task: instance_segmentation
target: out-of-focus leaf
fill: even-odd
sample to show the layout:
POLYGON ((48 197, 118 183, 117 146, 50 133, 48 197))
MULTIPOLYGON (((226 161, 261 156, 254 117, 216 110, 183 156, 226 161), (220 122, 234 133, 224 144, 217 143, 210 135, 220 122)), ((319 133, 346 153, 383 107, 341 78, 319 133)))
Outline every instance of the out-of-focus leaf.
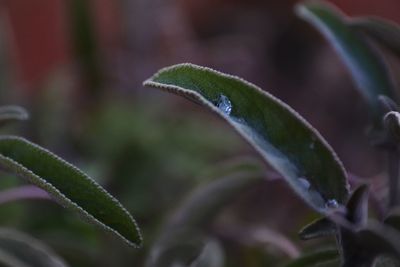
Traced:
POLYGON ((29 185, 23 185, 25 186, 21 186, 1 191, 0 192, 0 205, 10 202, 26 199, 48 199, 50 198, 49 194, 45 191, 35 186, 29 185))
POLYGON ((379 256, 375 261, 373 267, 399 267, 400 265, 400 261, 392 257, 384 256, 379 256))
POLYGON ((222 248, 220 244, 215 240, 209 240, 205 245, 201 253, 190 265, 190 267, 220 267, 224 266, 224 253, 222 248))
POLYGON ((260 155, 282 175, 293 189, 312 207, 323 214, 330 206, 345 203, 348 195, 346 175, 342 164, 332 149, 316 130, 286 104, 254 85, 237 77, 221 73, 211 69, 190 64, 181 64, 160 70, 157 74, 144 82, 145 86, 163 89, 186 97, 193 101, 200 103, 219 115, 238 131, 244 139, 252 145, 260 155))
POLYGON ((248 172, 244 171, 231 174, 228 176, 218 179, 200 187, 189 195, 187 199, 183 201, 182 205, 173 213, 169 222, 169 227, 187 226, 194 227, 200 227, 207 223, 209 223, 211 219, 217 215, 219 211, 232 201, 237 195, 253 186, 260 184, 263 180, 263 174, 256 172, 248 172))
POLYGON ((394 100, 384 95, 381 95, 377 97, 380 102, 384 113, 386 113, 392 111, 398 111, 398 106, 394 100))
POLYGON ((76 212, 81 215, 90 222, 100 226, 104 229, 115 234, 131 245, 136 246, 140 245, 141 241, 140 233, 135 221, 116 199, 109 194, 99 185, 93 180, 75 167, 48 151, 22 138, 5 136, 0 138, 0 165, 3 170, 16 174, 26 179, 32 183, 48 192, 53 197, 62 205, 76 212))
MULTIPOLYGON (((223 208, 242 192, 262 182, 265 175, 261 166, 251 164, 249 169, 249 163, 239 161, 229 167, 224 173, 225 177, 219 178, 201 186, 188 196, 165 223, 158 238, 154 243, 150 251, 147 261, 147 266, 170 266, 173 262, 183 264, 183 266, 187 266, 199 256, 206 243, 206 238, 203 229, 223 208)), ((207 173, 220 174, 214 171, 210 171, 207 173)))
POLYGON ((336 225, 332 221, 327 218, 320 218, 316 220, 307 225, 301 230, 300 229, 299 235, 301 239, 306 240, 318 238, 328 236, 334 235, 337 231, 337 229, 336 225))
POLYGON ((400 211, 398 210, 396 210, 390 214, 389 215, 385 220, 384 223, 400 231, 400 211))
POLYGON ((78 61, 83 69, 83 77, 86 81, 91 97, 91 98, 97 98, 99 90, 102 80, 102 74, 100 69, 98 48, 96 38, 96 33, 91 12, 93 10, 91 7, 92 3, 88 0, 72 0, 67 2, 70 6, 71 33, 75 51, 78 61))
POLYGON ((348 229, 342 228, 341 235, 341 242, 343 254, 343 267, 360 266, 370 266, 379 255, 390 255, 394 257, 400 258, 400 232, 396 231, 394 228, 386 226, 382 223, 371 221, 366 227, 360 230, 348 229))
POLYGON ((321 1, 310 1, 297 6, 296 10, 298 15, 311 23, 323 33, 333 46, 341 57, 349 69, 361 93, 368 102, 376 119, 380 121, 382 113, 378 99, 378 95, 385 95, 395 100, 397 99, 395 94, 393 82, 389 75, 386 65, 383 60, 361 35, 347 24, 347 19, 337 10, 329 4, 321 1))
POLYGON ((363 227, 366 225, 368 217, 368 206, 369 186, 367 185, 361 185, 354 191, 350 198, 348 203, 347 204, 347 219, 352 223, 358 227, 363 227))
POLYGON ((2 126, 11 122, 18 121, 26 120, 30 117, 29 116, 28 112, 23 108, 18 106, 1 106, 0 109, 0 126, 2 126))
POLYGON ((184 266, 188 266, 196 259, 200 256, 204 247, 207 242, 206 238, 202 232, 197 230, 181 227, 180 228, 168 229, 168 231, 164 231, 153 245, 147 258, 146 263, 146 267, 159 267, 184 266))
POLYGON ((0 263, 4 263, 6 266, 17 267, 65 267, 68 265, 48 247, 38 240, 19 232, 13 230, 0 228, 0 263))
POLYGON ((390 111, 392 112, 388 112, 384 117, 384 124, 385 128, 390 136, 391 139, 396 142, 400 142, 400 113, 396 111, 390 111))
POLYGON ((380 18, 376 17, 360 17, 351 20, 348 22, 350 26, 357 30, 364 32, 369 36, 378 41, 381 45, 385 46, 398 56, 400 56, 400 26, 394 22, 380 18))
POLYGON ((331 249, 329 250, 325 250, 316 252, 311 254, 305 255, 299 258, 294 260, 285 266, 286 267, 303 267, 320 266, 324 266, 321 264, 324 264, 328 262, 337 261, 339 258, 339 254, 337 250, 335 249, 331 249))

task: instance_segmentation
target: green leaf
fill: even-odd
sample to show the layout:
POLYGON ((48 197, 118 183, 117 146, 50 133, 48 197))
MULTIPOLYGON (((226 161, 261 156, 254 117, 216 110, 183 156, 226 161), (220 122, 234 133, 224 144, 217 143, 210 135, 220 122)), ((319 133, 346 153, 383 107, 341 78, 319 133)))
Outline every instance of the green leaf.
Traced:
POLYGON ((354 191, 349 200, 347 204, 347 219, 352 223, 358 227, 363 227, 366 225, 368 217, 368 204, 369 190, 369 186, 367 185, 361 185, 354 191))
POLYGON ((400 26, 394 22, 380 18, 376 17, 361 17, 350 20, 348 23, 351 27, 358 31, 363 32, 374 39, 380 44, 386 47, 399 57, 400 55, 400 26))
POLYGON ((0 265, 3 266, 1 262, 7 266, 16 267, 67 267, 67 264, 47 246, 38 240, 20 232, 15 231, 15 230, 0 228, 0 265))
POLYGON ((400 113, 396 111, 390 111, 385 115, 383 120, 384 126, 386 130, 389 135, 390 139, 398 144, 400 143, 400 113))
MULTIPOLYGON (((216 215, 241 193, 262 182, 264 177, 263 169, 252 160, 246 160, 242 162, 232 162, 226 165, 222 177, 200 186, 188 195, 172 214, 163 227, 157 239, 154 243, 151 249, 148 257, 146 266, 171 266, 173 262, 188 265, 201 255, 202 250, 206 243, 206 237, 202 229, 208 224, 212 222, 216 215)), ((219 166, 213 171, 208 171, 208 175, 213 174, 221 174, 219 166)))
POLYGON ((382 223, 374 221, 370 221, 366 227, 359 230, 341 228, 341 238, 340 236, 343 254, 344 267, 361 266, 369 266, 378 256, 385 255, 389 255, 400 259, 400 232, 391 227, 386 226, 382 223))
POLYGON ((299 258, 294 260, 285 266, 286 267, 304 267, 319 266, 324 263, 337 261, 339 258, 339 254, 337 250, 335 249, 329 249, 331 250, 326 250, 315 252, 311 254, 305 255, 299 258))
POLYGON ((314 221, 307 225, 301 230, 300 229, 299 235, 302 240, 308 240, 327 236, 331 236, 337 233, 337 229, 336 225, 332 221, 327 218, 323 217, 325 218, 320 218, 314 221))
POLYGON ((27 120, 29 117, 29 115, 27 111, 21 107, 17 106, 1 106, 0 109, 0 126, 2 126, 11 122, 27 120))
POLYGON ((282 175, 293 189, 312 207, 316 210, 323 213, 333 204, 342 204, 346 202, 348 194, 346 174, 340 161, 332 149, 316 130, 297 113, 284 103, 256 86, 237 77, 221 73, 211 69, 190 64, 181 64, 163 69, 144 83, 144 85, 163 89, 186 97, 203 105, 223 118, 272 166, 282 175))
POLYGON ((387 67, 383 60, 361 35, 347 24, 347 20, 338 10, 328 3, 322 2, 311 1, 298 5, 296 8, 297 14, 304 19, 308 21, 321 31, 333 46, 349 69, 358 88, 369 104, 376 118, 380 120, 381 113, 380 104, 378 98, 379 95, 385 95, 395 100, 397 99, 394 90, 393 82, 389 75, 387 67))
POLYGON ((189 227, 201 227, 208 223, 228 204, 239 194, 256 185, 261 183, 263 180, 263 174, 252 171, 241 171, 225 176, 200 187, 191 193, 183 202, 172 215, 168 227, 178 227, 182 226, 189 227))
POLYGON ((141 238, 140 233, 135 221, 116 199, 109 194, 99 185, 93 180, 75 167, 45 149, 38 146, 22 138, 5 136, 0 138, 0 165, 3 170, 16 174, 26 179, 32 183, 46 191, 62 205, 78 213, 90 222, 100 226, 104 229, 116 234, 130 245, 138 247, 141 243, 141 238))

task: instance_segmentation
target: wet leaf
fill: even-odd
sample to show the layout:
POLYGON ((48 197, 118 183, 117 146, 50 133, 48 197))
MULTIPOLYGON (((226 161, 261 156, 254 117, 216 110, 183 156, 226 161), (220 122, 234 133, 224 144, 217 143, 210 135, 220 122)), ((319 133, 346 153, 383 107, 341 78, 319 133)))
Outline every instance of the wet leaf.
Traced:
POLYGON ((93 180, 75 167, 45 149, 38 146, 22 138, 4 136, 0 138, 0 166, 4 170, 22 177, 46 191, 62 205, 74 211, 83 216, 86 220, 99 226, 106 230, 115 234, 131 245, 136 246, 140 245, 141 241, 140 233, 135 222, 131 216, 122 206, 122 205, 93 180))
POLYGON ((256 86, 237 77, 221 73, 211 69, 190 64, 181 64, 163 69, 143 84, 147 86, 163 89, 186 97, 193 101, 203 105, 223 118, 273 167, 283 176, 295 192, 300 196, 312 207, 319 212, 323 213, 332 206, 344 204, 348 196, 346 174, 340 161, 332 149, 316 130, 297 113, 284 103, 256 86))

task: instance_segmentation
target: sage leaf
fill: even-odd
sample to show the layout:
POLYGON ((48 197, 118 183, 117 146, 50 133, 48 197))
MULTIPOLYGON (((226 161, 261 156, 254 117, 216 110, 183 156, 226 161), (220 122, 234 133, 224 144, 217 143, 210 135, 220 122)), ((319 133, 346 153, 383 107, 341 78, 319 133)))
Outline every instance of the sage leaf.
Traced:
POLYGON ((0 228, 0 266, 2 262, 5 266, 20 267, 24 266, 29 267, 67 267, 66 263, 48 247, 40 241, 23 233, 10 229, 0 228))
POLYGON ((366 34, 371 37, 380 44, 384 46, 398 56, 400 56, 400 26, 394 22, 380 18, 376 17, 360 17, 352 19, 348 22, 351 27, 358 31, 364 32, 366 34))
POLYGON ((1 106, 0 109, 0 126, 2 126, 11 122, 27 120, 29 116, 28 112, 23 108, 18 106, 14 106, 10 105, 11 106, 1 106))
POLYGON ((141 242, 141 236, 135 221, 122 205, 93 180, 78 169, 45 149, 22 138, 10 136, 2 136, 0 139, 0 167, 4 170, 22 177, 46 191, 56 200, 62 205, 74 211, 83 216, 87 220, 115 234, 132 246, 139 246, 141 242))
POLYGON ((221 73, 211 69, 190 64, 180 64, 160 70, 157 74, 144 82, 145 86, 158 88, 184 96, 193 101, 201 104, 217 114, 225 120, 273 167, 283 176, 295 192, 300 196, 313 208, 322 213, 332 207, 346 202, 348 194, 348 186, 345 172, 342 164, 332 149, 316 130, 297 113, 286 104, 254 85, 237 77, 221 73))
POLYGON ((329 236, 336 234, 337 230, 337 227, 334 222, 333 222, 327 218, 323 217, 325 218, 320 218, 314 221, 307 225, 301 230, 300 229, 299 235, 302 240, 308 240, 322 237, 329 236))
POLYGON ((330 4, 320 1, 310 1, 296 6, 297 15, 306 20, 316 27, 328 39, 349 69, 354 80, 360 92, 368 102, 374 116, 380 120, 381 113, 378 95, 385 95, 397 101, 394 89, 393 81, 390 76, 388 71, 387 66, 383 60, 362 35, 347 24, 347 19, 337 10, 330 4))

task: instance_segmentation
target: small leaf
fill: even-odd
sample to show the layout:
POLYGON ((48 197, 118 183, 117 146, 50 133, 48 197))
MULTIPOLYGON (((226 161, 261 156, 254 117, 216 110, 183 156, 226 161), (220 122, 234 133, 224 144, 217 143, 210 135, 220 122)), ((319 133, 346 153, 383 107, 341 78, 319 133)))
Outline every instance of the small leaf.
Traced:
POLYGON ((367 185, 361 185, 354 191, 349 200, 347 204, 347 219, 352 223, 358 227, 363 227, 366 225, 368 217, 368 206, 369 186, 367 185))
POLYGON ((391 212, 388 217, 384 220, 384 223, 396 229, 400 232, 400 211, 398 210, 394 210, 396 211, 391 212))
POLYGON ((304 267, 319 266, 324 263, 337 261, 339 258, 339 254, 337 250, 335 249, 329 249, 331 250, 326 250, 315 252, 311 254, 305 255, 299 258, 294 260, 285 266, 286 267, 304 267))
POLYGON ((349 25, 358 31, 362 31, 377 41, 381 45, 385 46, 398 56, 400 56, 400 26, 394 22, 380 18, 376 17, 360 17, 348 21, 349 25))
POLYGON ((137 246, 141 244, 141 238, 139 230, 135 222, 131 216, 122 206, 122 205, 93 180, 75 167, 48 151, 22 138, 16 137, 5 137, 0 137, 0 165, 3 170, 16 174, 26 179, 37 186, 45 190, 59 202, 63 206, 77 212, 90 222, 96 224, 120 237, 130 245, 137 246))
POLYGON ((385 129, 389 135, 391 140, 395 141, 396 143, 400 143, 400 113, 396 111, 393 111, 389 112, 385 115, 383 120, 385 129))
POLYGON ((1 106, 0 109, 0 126, 2 126, 11 122, 27 120, 29 117, 29 115, 27 111, 21 107, 17 106, 1 106))
POLYGON ((337 230, 337 226, 332 221, 327 218, 320 218, 316 220, 307 225, 301 230, 300 229, 299 235, 302 240, 308 240, 322 237, 329 236, 336 234, 337 230))
POLYGON ((0 264, 3 261, 6 266, 19 267, 25 266, 28 267, 67 267, 67 264, 48 247, 41 242, 25 234, 9 229, 0 228, 0 264))
POLYGON ((297 6, 296 10, 298 15, 312 24, 321 31, 334 47, 349 69, 361 93, 368 102, 376 118, 380 120, 381 113, 380 106, 378 99, 378 95, 385 95, 396 100, 393 82, 390 76, 386 65, 383 60, 377 53, 358 32, 353 30, 347 23, 347 19, 337 10, 330 4, 320 1, 310 1, 297 6))
POLYGON ((272 166, 282 175, 293 189, 312 207, 316 210, 323 213, 329 208, 325 203, 333 203, 342 204, 346 202, 348 193, 346 174, 340 161, 332 149, 316 130, 309 125, 306 121, 286 104, 252 84, 239 78, 218 72, 211 69, 190 64, 181 64, 163 69, 144 83, 144 85, 163 89, 186 97, 193 101, 200 103, 223 118, 272 166))

